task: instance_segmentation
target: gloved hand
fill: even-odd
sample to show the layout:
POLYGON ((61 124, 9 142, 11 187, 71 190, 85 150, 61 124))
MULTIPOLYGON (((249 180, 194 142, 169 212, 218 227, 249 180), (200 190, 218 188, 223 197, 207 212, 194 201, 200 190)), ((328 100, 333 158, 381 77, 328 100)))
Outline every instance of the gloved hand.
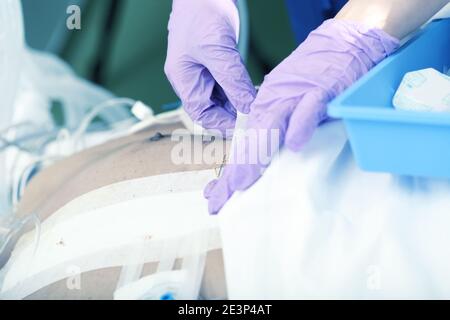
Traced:
POLYGON ((236 109, 244 113, 248 113, 250 105, 255 97, 255 89, 236 47, 239 31, 239 14, 234 0, 174 0, 169 25, 168 51, 165 67, 166 74, 175 91, 182 101, 184 107, 194 122, 207 129, 216 129, 225 135, 227 130, 235 129, 236 109))
POLYGON ((335 19, 327 21, 317 29, 286 59, 266 77, 252 106, 247 126, 247 135, 236 144, 237 154, 225 168, 221 178, 210 183, 205 190, 205 196, 209 201, 209 210, 212 215, 218 212, 235 191, 245 190, 257 181, 266 167, 270 164, 271 157, 277 152, 279 147, 283 145, 296 152, 300 150, 311 137, 316 127, 327 118, 326 107, 329 102, 397 48, 399 44, 398 40, 379 29, 371 29, 355 23, 335 19), (268 157, 254 157, 255 149, 265 148, 262 154, 267 153, 268 157))

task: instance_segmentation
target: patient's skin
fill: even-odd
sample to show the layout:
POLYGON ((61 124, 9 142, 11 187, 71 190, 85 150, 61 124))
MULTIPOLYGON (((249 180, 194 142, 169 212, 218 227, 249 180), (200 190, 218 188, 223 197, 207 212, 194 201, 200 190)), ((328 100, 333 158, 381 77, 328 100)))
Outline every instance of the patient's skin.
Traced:
MULTIPOLYGON (((149 141, 158 131, 164 135, 170 135, 175 129, 184 128, 180 123, 174 125, 154 126, 149 129, 128 137, 112 141, 76 154, 53 165, 39 173, 28 185, 17 209, 17 217, 23 217, 32 213, 36 213, 42 222, 50 215, 72 200, 82 195, 99 188, 119 182, 145 177, 177 172, 219 168, 223 162, 223 158, 218 158, 216 164, 192 164, 174 165, 171 160, 171 150, 178 142, 167 137, 157 141, 149 141)), ((221 141, 216 145, 222 145, 221 141)))
MULTIPOLYGON (((137 134, 106 143, 74 155, 55 164, 45 169, 34 178, 27 187, 16 212, 19 217, 24 217, 35 212, 43 223, 47 218, 72 200, 82 195, 99 188, 119 182, 139 178, 177 172, 210 169, 219 169, 223 163, 223 158, 218 158, 216 164, 195 164, 177 165, 173 164, 170 158, 172 147, 179 143, 170 139, 170 135, 175 129, 184 128, 181 124, 154 126, 137 134), (168 136, 157 141, 149 140, 159 132, 168 136)), ((82 290, 67 290, 66 279, 44 288, 29 297, 31 299, 111 299, 117 283, 121 268, 110 268, 81 274, 84 285, 82 290)), ((221 249, 208 253, 202 286, 201 295, 206 298, 226 298, 226 288, 221 249)), ((143 275, 151 274, 155 271, 158 263, 150 263, 145 265, 143 275)), ((220 141, 215 144, 222 146, 224 142, 220 141)))

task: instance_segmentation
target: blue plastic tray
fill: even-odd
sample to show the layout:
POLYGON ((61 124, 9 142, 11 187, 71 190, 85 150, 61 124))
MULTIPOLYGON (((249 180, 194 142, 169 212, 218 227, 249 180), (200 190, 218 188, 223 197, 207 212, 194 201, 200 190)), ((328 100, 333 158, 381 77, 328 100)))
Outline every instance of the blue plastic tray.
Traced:
POLYGON ((444 19, 433 22, 417 35, 396 53, 382 62, 340 96, 330 103, 328 111, 330 117, 343 119, 356 161, 362 170, 415 176, 445 178, 450 178, 450 113, 429 113, 395 110, 392 104, 393 97, 404 75, 408 72, 431 67, 443 72, 448 72, 450 65, 450 19, 444 19))

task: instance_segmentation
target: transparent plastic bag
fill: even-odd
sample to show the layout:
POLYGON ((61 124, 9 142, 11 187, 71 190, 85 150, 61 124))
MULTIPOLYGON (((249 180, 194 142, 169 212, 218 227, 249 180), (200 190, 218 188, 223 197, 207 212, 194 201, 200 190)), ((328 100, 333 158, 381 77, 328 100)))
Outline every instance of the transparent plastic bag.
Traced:
POLYGON ((18 84, 22 61, 22 57, 24 46, 24 39, 23 22, 20 2, 16 0, 4 0, 0 2, 0 70, 3 70, 0 74, 0 86, 2 94, 2 98, 0 101, 0 128, 7 126, 12 117, 13 105, 18 84))
MULTIPOLYGON (((10 124, 12 118, 14 102, 21 72, 22 58, 24 47, 24 40, 23 21, 20 1, 14 0, 2 0, 0 3, 0 88, 1 95, 0 104, 0 130, 2 130, 10 124)), ((0 215, 7 210, 6 189, 2 187, 0 189, 0 215)), ((5 155, 0 152, 0 172, 5 172, 5 155)))

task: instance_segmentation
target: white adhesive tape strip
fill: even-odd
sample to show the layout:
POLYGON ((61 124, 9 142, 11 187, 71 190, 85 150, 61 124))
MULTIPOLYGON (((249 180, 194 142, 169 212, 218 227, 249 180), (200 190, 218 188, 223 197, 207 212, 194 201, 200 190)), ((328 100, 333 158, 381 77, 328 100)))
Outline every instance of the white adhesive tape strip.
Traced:
MULTIPOLYGON (((169 239, 178 241, 177 257, 201 254, 198 250, 214 250, 220 248, 220 239, 215 217, 207 215, 207 207, 201 191, 204 181, 212 177, 204 173, 197 191, 181 192, 181 186, 176 193, 165 192, 160 188, 156 194, 131 200, 125 196, 119 196, 122 191, 133 189, 136 182, 142 187, 146 179, 154 183, 156 177, 125 182, 99 190, 83 197, 85 202, 78 199, 56 213, 42 225, 40 246, 34 257, 31 269, 22 267, 29 264, 29 260, 33 250, 33 232, 26 234, 17 245, 9 262, 0 273, 1 285, 0 297, 21 299, 48 285, 67 278, 67 270, 76 266, 80 272, 84 272, 127 264, 130 260, 130 253, 138 244, 143 247, 143 263, 161 261, 163 243, 169 239), (213 233, 207 246, 193 247, 188 245, 191 237, 204 232, 213 233), (111 200, 116 195, 124 201, 107 206, 109 191, 111 200), (103 203, 97 206, 94 194, 99 195, 103 203), (72 207, 83 208, 87 210, 77 210, 72 207)), ((174 183, 184 181, 188 189, 193 187, 192 180, 185 175, 172 177, 174 183)), ((167 177, 161 175, 158 180, 162 185, 167 177)), ((152 189, 142 188, 141 193, 151 193, 152 189)), ((215 174, 212 169, 209 174, 215 174)))

